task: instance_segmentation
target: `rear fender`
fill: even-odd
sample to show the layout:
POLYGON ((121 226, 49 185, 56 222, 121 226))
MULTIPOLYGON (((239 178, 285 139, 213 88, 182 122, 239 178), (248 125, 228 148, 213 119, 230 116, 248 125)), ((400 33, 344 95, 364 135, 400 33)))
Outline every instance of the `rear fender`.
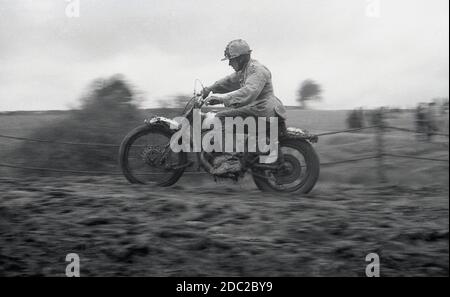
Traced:
POLYGON ((285 134, 282 138, 287 139, 295 139, 306 140, 312 143, 317 143, 318 141, 318 136, 310 133, 308 131, 293 127, 288 127, 285 134))

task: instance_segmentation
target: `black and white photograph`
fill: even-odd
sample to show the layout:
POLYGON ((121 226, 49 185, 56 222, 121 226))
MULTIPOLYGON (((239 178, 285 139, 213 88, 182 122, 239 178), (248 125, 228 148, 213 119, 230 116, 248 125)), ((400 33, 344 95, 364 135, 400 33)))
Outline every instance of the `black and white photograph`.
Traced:
POLYGON ((281 290, 277 278, 334 278, 449 277, 449 1, 445 0, 165 0, 0 0, 0 277, 153 277, 177 280, 164 288, 165 294, 225 296, 234 293, 262 296, 281 290))

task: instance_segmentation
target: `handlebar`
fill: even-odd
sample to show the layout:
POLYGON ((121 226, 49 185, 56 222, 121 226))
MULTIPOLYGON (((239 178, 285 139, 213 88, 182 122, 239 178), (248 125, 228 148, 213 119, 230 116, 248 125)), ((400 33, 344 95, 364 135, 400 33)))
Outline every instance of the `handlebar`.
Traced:
POLYGON ((185 107, 183 111, 183 117, 187 117, 194 107, 195 108, 201 109, 207 102, 207 100, 206 100, 209 96, 213 95, 213 91, 212 93, 211 91, 207 98, 204 98, 203 97, 203 92, 206 88, 203 86, 202 82, 198 79, 196 79, 194 85, 194 96, 188 102, 185 107), (197 83, 199 83, 200 84, 202 88, 201 92, 197 92, 197 83), (190 108, 188 107, 192 104, 190 108), (194 102, 194 104, 191 103, 194 102))

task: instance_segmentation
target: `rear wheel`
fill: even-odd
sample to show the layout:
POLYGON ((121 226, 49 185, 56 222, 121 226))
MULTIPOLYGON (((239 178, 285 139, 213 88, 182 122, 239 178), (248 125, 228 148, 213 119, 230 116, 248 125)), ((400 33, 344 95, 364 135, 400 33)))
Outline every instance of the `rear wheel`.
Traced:
POLYGON ((173 132, 167 127, 163 125, 143 125, 132 130, 124 139, 120 147, 119 154, 119 163, 122 171, 127 180, 131 183, 147 184, 151 183, 161 187, 170 186, 177 182, 183 173, 187 162, 187 154, 184 152, 174 153, 170 148, 170 142, 173 132))
POLYGON ((253 170, 253 179, 258 188, 263 191, 276 192, 288 192, 309 193, 315 185, 318 179, 320 171, 320 164, 318 156, 310 143, 305 141, 297 140, 287 140, 280 143, 280 150, 283 155, 283 164, 282 169, 276 170, 253 170))

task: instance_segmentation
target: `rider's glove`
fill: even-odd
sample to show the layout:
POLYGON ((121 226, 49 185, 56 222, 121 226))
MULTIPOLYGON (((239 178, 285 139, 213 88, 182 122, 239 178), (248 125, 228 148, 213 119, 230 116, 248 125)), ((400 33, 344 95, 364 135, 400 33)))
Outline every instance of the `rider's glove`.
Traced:
POLYGON ((224 94, 213 94, 205 99, 208 105, 214 105, 223 104, 227 96, 224 94))
POLYGON ((204 99, 206 99, 211 92, 212 91, 211 88, 207 87, 205 87, 202 91, 203 100, 204 99))

